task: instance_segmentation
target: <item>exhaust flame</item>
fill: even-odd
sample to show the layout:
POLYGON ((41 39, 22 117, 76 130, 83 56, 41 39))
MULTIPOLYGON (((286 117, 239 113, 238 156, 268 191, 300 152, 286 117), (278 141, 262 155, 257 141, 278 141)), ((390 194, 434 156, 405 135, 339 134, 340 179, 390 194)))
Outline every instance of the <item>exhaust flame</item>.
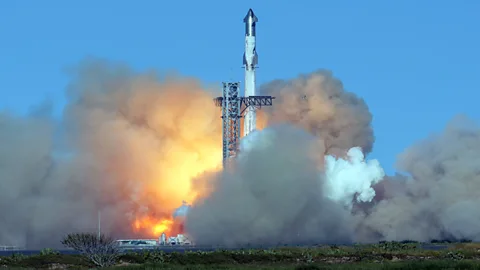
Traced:
POLYGON ((173 227, 174 223, 173 219, 162 219, 156 220, 151 217, 147 216, 140 219, 136 219, 133 226, 134 231, 138 233, 144 231, 150 232, 152 236, 157 237, 158 237, 163 233, 170 235, 177 232, 172 232, 173 227))

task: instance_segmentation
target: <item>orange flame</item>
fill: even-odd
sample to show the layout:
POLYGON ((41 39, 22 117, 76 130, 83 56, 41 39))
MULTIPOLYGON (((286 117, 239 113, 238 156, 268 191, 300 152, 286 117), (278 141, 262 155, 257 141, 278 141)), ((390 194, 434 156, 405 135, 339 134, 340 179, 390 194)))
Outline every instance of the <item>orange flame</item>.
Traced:
MULTIPOLYGON (((139 205, 148 206, 149 212, 142 214, 136 213, 132 228, 134 232, 143 236, 158 237, 163 233, 170 236, 183 232, 183 221, 179 219, 173 219, 172 215, 176 208, 180 207, 184 200, 192 204, 200 198, 206 196, 209 191, 209 187, 206 183, 192 182, 195 178, 206 172, 212 172, 220 170, 222 166, 222 125, 220 116, 221 110, 214 106, 211 95, 197 84, 190 82, 168 82, 164 84, 140 84, 133 87, 139 87, 129 101, 129 109, 124 112, 124 116, 135 121, 139 118, 145 118, 150 129, 140 131, 138 137, 128 137, 129 155, 135 157, 134 164, 140 164, 144 167, 133 166, 134 170, 130 177, 137 178, 140 174, 143 182, 139 205), (183 105, 177 104, 180 99, 183 105)), ((259 113, 259 130, 265 127, 266 117, 263 113, 259 113)))
POLYGON ((164 84, 140 83, 134 86, 137 90, 128 100, 129 108, 122 114, 133 122, 142 117, 148 125, 149 129, 139 130, 138 135, 132 136, 130 129, 127 143, 122 143, 123 147, 128 146, 128 155, 132 157, 132 162, 126 163, 125 167, 132 168, 132 173, 127 177, 142 180, 136 199, 136 205, 147 207, 148 211, 144 212, 136 211, 132 223, 133 232, 142 237, 159 237, 163 232, 169 236, 183 232, 183 220, 173 219, 172 215, 176 208, 180 207, 184 200, 191 204, 206 194, 200 187, 206 183, 192 182, 196 178, 204 173, 220 170, 222 165, 222 147, 221 110, 214 105, 211 94, 192 81, 168 81, 164 84), (180 106, 179 100, 183 101, 180 106))
POLYGON ((153 236, 157 237, 164 233, 171 236, 174 223, 173 219, 155 219, 151 217, 147 216, 144 217, 140 219, 137 218, 134 223, 134 229, 136 232, 145 231, 149 231, 152 237, 153 236))

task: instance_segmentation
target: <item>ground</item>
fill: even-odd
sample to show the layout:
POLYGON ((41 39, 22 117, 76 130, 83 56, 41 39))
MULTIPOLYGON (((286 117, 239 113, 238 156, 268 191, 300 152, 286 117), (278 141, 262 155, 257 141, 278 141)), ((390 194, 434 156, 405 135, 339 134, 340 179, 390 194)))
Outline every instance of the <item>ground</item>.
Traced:
MULTIPOLYGON (((110 268, 123 269, 277 269, 480 269, 480 244, 472 243, 429 244, 426 250, 424 245, 417 243, 403 243, 387 242, 372 245, 337 246, 299 247, 287 247, 264 250, 259 249, 241 250, 230 250, 210 252, 201 252, 169 253, 150 251, 139 253, 128 253, 121 256, 117 265, 110 268)), ((96 267, 79 255, 60 255, 51 250, 40 255, 28 256, 16 255, 0 257, 0 267, 23 269, 86 269, 96 267)))

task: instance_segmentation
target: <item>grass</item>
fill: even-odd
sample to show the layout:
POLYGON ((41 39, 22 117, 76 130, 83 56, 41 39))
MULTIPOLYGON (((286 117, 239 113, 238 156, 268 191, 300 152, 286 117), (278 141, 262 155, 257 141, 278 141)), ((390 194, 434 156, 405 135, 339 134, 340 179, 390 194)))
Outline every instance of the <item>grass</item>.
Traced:
MULTIPOLYGON (((165 253, 161 251, 148 251, 137 253, 128 253, 121 256, 118 265, 112 268, 121 269, 257 269, 476 269, 480 269, 480 243, 450 243, 446 249, 438 250, 424 250, 419 243, 407 243, 387 242, 370 245, 338 246, 321 246, 312 248, 286 247, 264 250, 260 249, 238 250, 206 252, 201 251, 180 253, 165 253)), ((16 255, 5 257, 0 257, 0 268, 4 267, 22 269, 50 269, 55 268, 86 269, 95 267, 80 255, 61 255, 52 250, 37 255, 29 256, 16 255)))
POLYGON ((278 264, 262 265, 189 265, 173 265, 167 264, 126 266, 114 267, 110 269, 140 270, 141 269, 163 269, 178 270, 182 269, 195 270, 199 270, 216 269, 220 270, 224 269, 241 270, 245 269, 282 270, 325 270, 329 269, 336 270, 378 270, 394 270, 423 269, 439 270, 442 269, 480 269, 480 262, 476 261, 464 261, 460 262, 456 261, 433 260, 433 261, 394 262, 372 263, 360 263, 332 264, 309 264, 287 265, 278 264))
POLYGON ((53 266, 74 266, 80 268, 89 268, 93 266, 93 265, 80 255, 70 255, 50 254, 47 255, 43 255, 25 256, 17 255, 5 257, 0 257, 0 269, 2 265, 3 266, 20 268, 27 269, 35 269, 50 268, 53 266))

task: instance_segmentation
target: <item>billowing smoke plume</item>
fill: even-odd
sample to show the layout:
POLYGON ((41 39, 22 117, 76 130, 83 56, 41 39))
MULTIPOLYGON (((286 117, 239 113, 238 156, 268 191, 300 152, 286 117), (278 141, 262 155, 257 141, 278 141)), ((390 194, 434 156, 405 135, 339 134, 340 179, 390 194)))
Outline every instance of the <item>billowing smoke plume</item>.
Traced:
POLYGON ((344 155, 351 147, 360 147, 366 155, 372 150, 374 139, 373 130, 371 126, 372 116, 364 101, 352 93, 345 91, 341 82, 332 76, 331 72, 321 70, 310 74, 303 75, 291 80, 276 80, 261 87, 262 92, 276 97, 274 106, 265 108, 269 124, 280 123, 289 123, 304 129, 320 139, 324 147, 324 154, 344 155))
POLYGON ((334 201, 342 204, 349 209, 352 209, 352 199, 355 195, 358 202, 371 202, 376 195, 373 186, 381 180, 382 180, 385 174, 382 168, 377 160, 364 161, 364 156, 360 148, 356 147, 350 149, 347 154, 347 158, 345 159, 328 156, 325 157, 325 171, 327 183, 326 182, 327 187, 325 191, 325 195, 334 201))
MULTIPOLYGON (((40 116, 33 116, 28 118, 16 117, 5 112, 0 114, 0 213, 0 228, 0 243, 11 244, 25 241, 36 215, 41 214, 36 212, 39 201, 47 209, 55 205, 55 200, 41 195, 44 190, 52 191, 59 197, 64 198, 69 196, 68 191, 62 190, 63 184, 59 183, 51 185, 49 179, 54 169, 54 164, 51 155, 54 126, 51 120, 40 116)), ((51 224, 48 220, 56 214, 47 210, 44 214, 45 221, 37 221, 39 226, 45 226, 41 223, 51 224)), ((60 214, 60 220, 62 223, 65 217, 60 214)))
POLYGON ((398 167, 405 175, 385 176, 375 160, 363 160, 373 147, 372 116, 363 100, 344 90, 341 83, 328 72, 320 71, 287 81, 275 81, 262 87, 264 92, 277 97, 272 108, 264 108, 266 128, 247 137, 242 143, 242 152, 229 170, 221 170, 221 125, 219 109, 213 106, 211 91, 205 89, 195 79, 176 77, 159 78, 153 74, 137 74, 124 66, 112 65, 99 61, 87 61, 78 68, 67 90, 68 102, 60 124, 48 115, 48 105, 35 109, 30 116, 20 117, 5 112, 0 115, 0 245, 17 245, 31 247, 56 247, 64 233, 96 230, 98 210, 102 212, 102 230, 116 237, 142 236, 150 238, 166 224, 155 225, 155 220, 168 220, 183 200, 192 205, 186 217, 187 232, 200 244, 221 244, 226 245, 328 242, 395 240, 426 240, 447 238, 480 240, 480 212, 476 211, 480 189, 480 128, 464 119, 456 119, 440 134, 411 147, 399 156, 398 167))
POLYGON ((342 206, 322 197, 323 183, 318 174, 318 160, 315 151, 317 143, 316 138, 302 130, 287 126, 278 126, 269 128, 257 133, 254 141, 247 142, 259 147, 246 148, 235 162, 232 169, 216 175, 216 189, 209 197, 196 203, 187 215, 186 229, 198 243, 203 245, 216 244, 228 246, 247 245, 274 245, 280 243, 334 243, 350 241, 352 229, 349 225, 349 214, 342 206))
POLYGON ((478 211, 480 188, 480 128, 474 122, 463 116, 458 116, 450 122, 443 133, 431 137, 409 148, 399 156, 397 164, 398 169, 409 173, 412 177, 406 181, 402 179, 387 180, 403 183, 403 187, 397 184, 398 191, 376 204, 366 219, 364 225, 372 232, 384 236, 386 240, 399 240, 410 239, 424 241, 435 239, 468 239, 480 242, 480 211, 478 211))
POLYGON ((366 105, 352 94, 345 92, 338 81, 325 72, 317 72, 294 80, 271 83, 266 86, 267 92, 278 97, 274 106, 268 113, 269 123, 284 123, 299 127, 317 138, 307 138, 297 133, 268 128, 244 139, 242 149, 244 153, 237 159, 236 170, 227 174, 217 175, 217 188, 211 197, 196 206, 187 218, 187 225, 200 243, 218 243, 232 245, 267 243, 277 242, 292 243, 296 241, 333 242, 346 240, 368 242, 383 240, 411 240, 426 241, 434 239, 467 239, 480 240, 480 213, 474 209, 479 202, 476 194, 480 191, 478 161, 480 131, 474 123, 450 124, 443 134, 429 139, 407 150, 399 157, 398 169, 412 176, 386 176, 376 160, 365 161, 361 148, 366 153, 372 148, 373 136, 370 124, 371 116, 366 105), (347 222, 353 226, 354 233, 349 234, 351 227, 336 221, 347 222), (311 198, 316 198, 313 208, 309 203, 311 198), (311 225, 307 231, 303 224, 311 225), (324 222, 315 223, 319 219, 324 222))
POLYGON ((266 244, 285 244, 313 242, 318 243, 334 243, 352 241, 353 237, 351 233, 353 220, 349 214, 355 195, 359 201, 371 201, 376 194, 371 186, 382 179, 384 173, 377 161, 365 162, 362 150, 371 151, 373 140, 373 133, 370 125, 371 115, 365 103, 354 95, 344 91, 340 82, 326 72, 318 72, 289 81, 276 81, 265 86, 262 90, 277 97, 274 105, 268 116, 269 124, 274 126, 278 123, 289 124, 254 132, 242 140, 241 148, 242 153, 237 159, 236 167, 233 171, 216 175, 216 190, 205 200, 196 204, 187 217, 186 229, 199 244, 215 243, 225 245, 266 244), (339 153, 339 158, 328 156, 324 167, 325 154, 339 153))
MULTIPOLYGON (((13 245, 33 247, 58 246, 64 233, 79 231, 96 231, 97 213, 101 211, 103 231, 118 237, 127 237, 132 235, 133 218, 145 215, 156 218, 170 217, 174 209, 181 205, 183 200, 191 200, 199 194, 191 190, 190 179, 206 170, 215 170, 221 163, 221 125, 218 108, 214 107, 211 96, 195 79, 170 77, 160 80, 153 74, 136 74, 125 66, 108 64, 102 61, 88 60, 77 69, 67 92, 69 100, 60 126, 56 124, 50 118, 38 113, 27 117, 16 117, 6 113, 0 114, 0 214, 0 245, 13 245)), ((148 237, 143 229, 150 233, 151 228, 140 227, 138 233, 148 237)))

